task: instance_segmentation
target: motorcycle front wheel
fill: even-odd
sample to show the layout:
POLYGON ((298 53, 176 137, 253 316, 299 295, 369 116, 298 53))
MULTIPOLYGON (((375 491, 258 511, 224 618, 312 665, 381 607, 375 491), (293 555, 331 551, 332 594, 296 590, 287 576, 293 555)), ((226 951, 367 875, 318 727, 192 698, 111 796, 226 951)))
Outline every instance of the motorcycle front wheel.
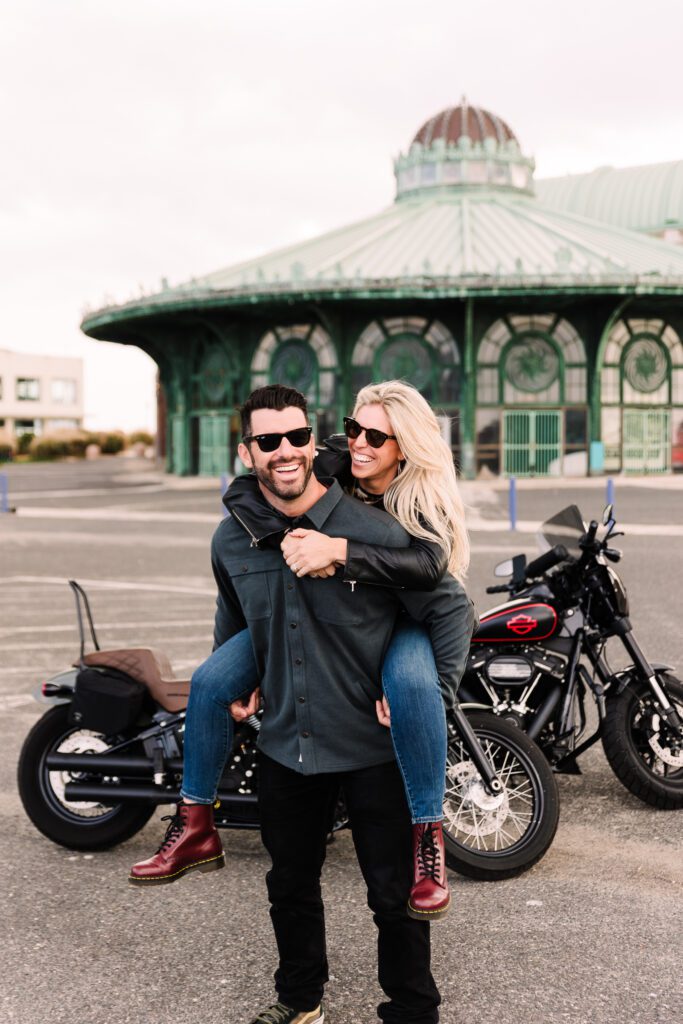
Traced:
POLYGON ((464 744, 454 728, 449 738, 443 825, 447 865, 462 874, 475 879, 493 881, 514 877, 528 870, 541 859, 551 845, 559 821, 559 797, 556 780, 544 755, 522 730, 490 713, 468 713, 468 718, 503 787, 499 794, 488 794, 464 744))
MULTIPOLYGON (((620 694, 608 698, 602 741, 607 760, 618 779, 633 794, 647 804, 663 809, 683 808, 683 748, 662 717, 656 700, 646 680, 634 677, 620 694)), ((668 672, 658 672, 657 676, 670 701, 683 719, 683 683, 668 672)))
POLYGON ((117 845, 137 833, 151 817, 155 809, 153 804, 121 804, 109 806, 94 802, 73 802, 65 799, 65 784, 80 777, 68 772, 49 770, 44 762, 49 753, 103 753, 109 745, 106 737, 69 723, 69 704, 59 704, 47 711, 31 730, 23 745, 18 766, 18 787, 21 800, 28 816, 39 831, 54 842, 73 850, 100 850, 117 845))

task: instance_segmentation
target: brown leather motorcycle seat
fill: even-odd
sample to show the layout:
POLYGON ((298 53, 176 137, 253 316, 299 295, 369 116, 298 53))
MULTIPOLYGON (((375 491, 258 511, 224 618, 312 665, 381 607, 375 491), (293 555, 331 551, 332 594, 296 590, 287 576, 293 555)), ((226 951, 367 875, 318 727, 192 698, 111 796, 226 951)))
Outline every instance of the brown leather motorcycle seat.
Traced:
POLYGON ((180 680, 176 678, 168 658, 162 651, 151 648, 133 648, 135 649, 103 650, 88 653, 83 659, 85 664, 89 666, 111 667, 123 672, 147 686, 153 698, 161 707, 170 712, 176 712, 186 708, 190 690, 190 680, 180 680))

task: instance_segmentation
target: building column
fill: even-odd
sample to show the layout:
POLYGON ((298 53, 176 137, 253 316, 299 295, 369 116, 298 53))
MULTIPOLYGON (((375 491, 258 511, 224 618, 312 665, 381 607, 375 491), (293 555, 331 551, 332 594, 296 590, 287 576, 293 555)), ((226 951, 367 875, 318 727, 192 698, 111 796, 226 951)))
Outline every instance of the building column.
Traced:
POLYGON ((461 475, 466 479, 474 479, 476 472, 475 452, 476 430, 476 368, 474 334, 474 301, 471 297, 466 299, 465 306, 464 354, 463 363, 463 384, 461 404, 461 475))

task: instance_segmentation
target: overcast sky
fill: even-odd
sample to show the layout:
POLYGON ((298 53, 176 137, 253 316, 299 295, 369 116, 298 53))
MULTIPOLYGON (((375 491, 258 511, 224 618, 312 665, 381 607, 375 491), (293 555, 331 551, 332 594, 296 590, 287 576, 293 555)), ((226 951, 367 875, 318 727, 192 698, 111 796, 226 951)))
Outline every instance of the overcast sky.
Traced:
POLYGON ((393 201, 392 157, 407 147, 421 122, 466 94, 469 100, 502 116, 517 134, 524 152, 535 156, 538 176, 683 158, 683 87, 680 71, 683 7, 679 0, 575 0, 570 4, 517 0, 415 2, 367 0, 0 0, 0 214, 1 348, 84 356, 88 426, 154 426, 154 364, 138 350, 84 339, 78 327, 83 308, 157 288, 163 275, 174 284, 376 212, 393 201))

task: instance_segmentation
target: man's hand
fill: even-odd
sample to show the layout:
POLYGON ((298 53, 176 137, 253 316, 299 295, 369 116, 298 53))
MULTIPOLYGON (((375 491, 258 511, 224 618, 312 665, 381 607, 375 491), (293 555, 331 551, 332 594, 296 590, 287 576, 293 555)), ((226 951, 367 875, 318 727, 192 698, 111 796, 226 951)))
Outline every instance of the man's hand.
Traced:
POLYGON ((376 712, 379 723, 386 727, 391 727, 391 722, 390 709, 386 697, 383 696, 382 700, 376 701, 376 712))
POLYGON ((298 528, 287 533, 282 541, 281 546, 286 563, 299 578, 308 575, 324 577, 333 575, 337 564, 345 564, 347 552, 347 541, 343 538, 333 538, 317 531, 298 528))
POLYGON ((230 704, 228 709, 231 716, 237 722, 243 721, 256 713, 259 709, 261 702, 261 697, 260 688, 257 687, 249 697, 247 704, 239 700, 230 704))

